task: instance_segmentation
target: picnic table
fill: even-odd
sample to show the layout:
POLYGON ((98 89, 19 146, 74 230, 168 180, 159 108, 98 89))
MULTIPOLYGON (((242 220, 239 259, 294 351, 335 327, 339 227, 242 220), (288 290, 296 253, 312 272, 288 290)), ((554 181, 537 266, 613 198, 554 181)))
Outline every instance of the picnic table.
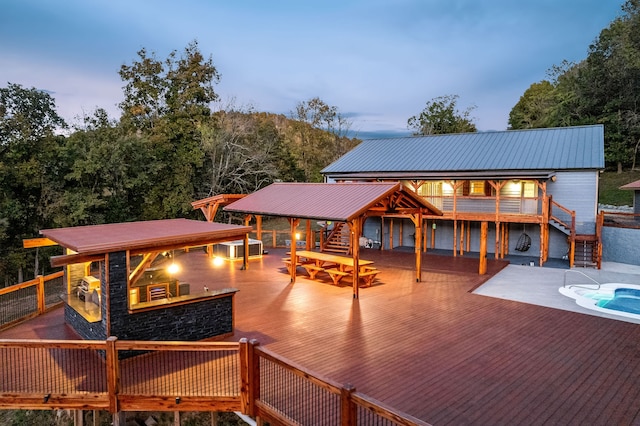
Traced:
MULTIPOLYGON (((315 279, 317 274, 321 272, 327 273, 331 278, 334 284, 337 285, 341 279, 347 276, 352 276, 354 267, 354 261, 352 257, 342 256, 328 253, 304 250, 296 251, 297 260, 296 264, 302 266, 308 272, 310 279, 315 279)), ((371 285, 375 277, 379 272, 373 265, 374 261, 360 259, 358 262, 359 270, 359 277, 362 278, 367 286, 371 285)))

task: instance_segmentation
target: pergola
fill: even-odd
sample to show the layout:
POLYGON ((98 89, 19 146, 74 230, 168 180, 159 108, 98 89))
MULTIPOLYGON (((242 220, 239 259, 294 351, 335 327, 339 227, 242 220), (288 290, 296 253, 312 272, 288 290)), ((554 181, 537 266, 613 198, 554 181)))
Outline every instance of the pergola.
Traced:
MULTIPOLYGON (((369 217, 394 217, 411 219, 416 229, 415 253, 416 257, 416 281, 421 281, 421 257, 420 253, 423 215, 442 215, 441 211, 425 201, 415 193, 396 182, 377 182, 373 183, 276 183, 248 195, 224 207, 225 211, 247 214, 245 224, 249 221, 251 215, 284 217, 288 219, 291 229, 291 241, 295 241, 295 231, 301 219, 306 219, 308 229, 312 220, 322 220, 340 222, 344 222, 349 226, 353 261, 353 297, 358 299, 359 267, 359 240, 365 220, 369 217)), ((291 267, 291 283, 296 281, 296 267, 291 267)), ((291 258, 296 259, 296 244, 291 244, 291 258)))

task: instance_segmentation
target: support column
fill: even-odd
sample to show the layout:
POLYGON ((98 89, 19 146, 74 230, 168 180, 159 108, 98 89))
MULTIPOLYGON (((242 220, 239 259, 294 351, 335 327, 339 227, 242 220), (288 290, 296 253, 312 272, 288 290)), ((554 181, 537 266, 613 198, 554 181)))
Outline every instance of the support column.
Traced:
POLYGON ((482 275, 486 274, 487 270, 487 248, 488 226, 488 222, 484 221, 481 224, 480 254, 479 269, 479 274, 482 275))
POLYGON ((422 212, 420 211, 417 216, 412 215, 412 219, 414 223, 415 227, 415 252, 416 260, 415 258, 416 274, 416 282, 421 282, 421 257, 422 235, 422 224, 423 220, 422 216, 422 212))
POLYGON ((296 279, 297 259, 296 250, 297 246, 296 241, 296 229, 299 223, 299 219, 295 218, 289 218, 290 228, 290 242, 291 240, 290 255, 291 266, 290 277, 290 282, 294 284, 296 279))
POLYGON ((356 218, 347 223, 350 229, 352 249, 353 266, 353 270, 352 274, 353 278, 353 298, 356 299, 359 297, 359 250, 360 246, 359 242, 360 232, 361 227, 360 224, 360 218, 356 218))

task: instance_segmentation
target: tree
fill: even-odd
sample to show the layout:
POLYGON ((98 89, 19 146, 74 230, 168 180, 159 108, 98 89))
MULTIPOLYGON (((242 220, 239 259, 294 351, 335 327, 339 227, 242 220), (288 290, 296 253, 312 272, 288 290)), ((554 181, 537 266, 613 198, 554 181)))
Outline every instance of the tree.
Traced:
POLYGON ((349 120, 339 112, 337 107, 329 105, 317 97, 299 103, 290 115, 295 121, 291 138, 294 148, 293 153, 297 160, 299 168, 305 171, 305 182, 319 181, 322 179, 321 170, 332 162, 336 160, 357 145, 358 141, 347 137, 351 124, 349 120))
POLYGON ((463 111, 457 110, 457 101, 459 97, 456 95, 445 95, 433 99, 427 102, 425 107, 419 115, 413 116, 408 119, 408 128, 414 132, 414 135, 427 135, 457 133, 477 132, 477 130, 470 113, 476 108, 474 106, 470 107, 463 111))
POLYGON ((201 141, 203 150, 207 158, 205 170, 207 180, 205 185, 206 191, 202 197, 225 193, 251 193, 271 183, 279 177, 275 159, 281 144, 281 138, 272 121, 251 113, 234 111, 220 111, 212 116, 210 120, 200 124, 199 129, 202 136, 201 141))
POLYGON ((165 61, 159 61, 153 54, 150 58, 144 48, 138 52, 139 60, 130 65, 122 65, 120 75, 125 82, 125 99, 120 105, 122 112, 122 123, 133 128, 130 135, 144 136, 147 143, 146 152, 154 167, 149 169, 151 184, 145 192, 143 218, 150 219, 184 216, 192 213, 191 202, 203 183, 202 170, 205 158, 201 146, 201 134, 198 127, 207 120, 211 113, 210 106, 218 97, 213 88, 220 78, 211 58, 205 59, 199 50, 197 42, 193 40, 180 55, 174 50, 165 61))
MULTIPOLYGON (((57 153, 63 141, 62 137, 55 134, 56 130, 67 126, 55 109, 55 101, 47 92, 33 88, 27 89, 17 84, 9 83, 7 88, 0 88, 0 272, 5 276, 5 283, 15 283, 23 280, 23 271, 38 262, 31 263, 35 252, 22 249, 21 239, 34 237, 50 223, 44 209, 43 194, 49 184, 57 178, 57 153)), ((32 270, 35 276, 38 272, 35 266, 32 270)))
POLYGON ((509 127, 512 129, 521 129, 542 128, 551 126, 552 116, 551 111, 556 103, 556 94, 554 86, 548 80, 544 80, 538 83, 533 83, 520 98, 518 102, 512 109, 509 115, 509 127))

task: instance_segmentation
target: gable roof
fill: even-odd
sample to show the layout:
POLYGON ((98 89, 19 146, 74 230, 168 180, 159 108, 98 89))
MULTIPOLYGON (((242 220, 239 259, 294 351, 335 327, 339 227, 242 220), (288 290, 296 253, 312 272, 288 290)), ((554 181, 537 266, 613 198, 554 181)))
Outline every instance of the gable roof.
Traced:
POLYGON ((330 177, 344 177, 354 174, 387 176, 391 177, 394 173, 426 176, 452 172, 484 172, 519 171, 536 171, 542 175, 552 173, 559 170, 604 169, 604 129, 602 125, 572 127, 471 133, 366 140, 320 172, 330 177))
POLYGON ((640 190, 640 180, 638 180, 633 182, 632 182, 619 187, 619 189, 624 190, 640 190))
POLYGON ((434 214, 442 215, 439 210, 396 182, 375 183, 274 183, 224 207, 225 211, 271 216, 340 221, 346 222, 365 213, 369 210, 379 205, 381 201, 393 196, 400 209, 404 207, 428 209, 434 214))

